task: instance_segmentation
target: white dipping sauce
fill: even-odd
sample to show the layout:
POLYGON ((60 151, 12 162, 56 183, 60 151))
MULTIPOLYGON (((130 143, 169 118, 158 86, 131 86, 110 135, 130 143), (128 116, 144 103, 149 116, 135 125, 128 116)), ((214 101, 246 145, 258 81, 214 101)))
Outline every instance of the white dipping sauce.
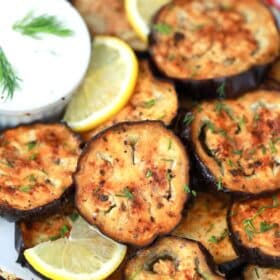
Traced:
POLYGON ((19 86, 15 91, 12 99, 5 99, 6 94, 0 95, 0 120, 4 113, 9 115, 23 113, 27 115, 32 114, 33 109, 37 114, 42 109, 48 107, 48 111, 53 109, 48 106, 62 100, 68 100, 83 78, 86 72, 89 62, 91 49, 90 44, 90 37, 84 22, 81 18, 76 10, 65 0, 0 0, 1 5, 0 12, 0 45, 13 68, 20 79, 19 86), (73 31, 72 35, 66 37, 62 37, 44 33, 38 33, 40 39, 35 39, 13 30, 13 26, 17 21, 22 20, 29 12, 33 12, 34 17, 43 15, 54 16, 62 23, 64 27, 73 31))

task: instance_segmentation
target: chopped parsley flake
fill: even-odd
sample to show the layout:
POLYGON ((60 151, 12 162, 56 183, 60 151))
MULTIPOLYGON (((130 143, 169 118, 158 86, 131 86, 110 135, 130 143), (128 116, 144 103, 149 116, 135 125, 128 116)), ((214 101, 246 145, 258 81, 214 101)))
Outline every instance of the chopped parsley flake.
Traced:
POLYGON ((169 24, 163 23, 157 23, 159 24, 155 24, 153 27, 154 30, 159 33, 165 35, 170 35, 172 32, 172 28, 169 24))

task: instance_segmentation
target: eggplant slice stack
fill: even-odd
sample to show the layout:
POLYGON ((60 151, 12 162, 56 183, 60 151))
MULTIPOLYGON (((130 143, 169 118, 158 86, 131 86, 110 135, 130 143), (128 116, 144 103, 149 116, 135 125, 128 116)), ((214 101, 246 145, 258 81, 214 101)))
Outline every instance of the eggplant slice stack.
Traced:
POLYGON ((184 189, 185 185, 189 183, 188 172, 189 167, 188 159, 183 146, 177 137, 170 131, 165 128, 162 123, 148 121, 135 123, 123 123, 110 128, 93 139, 88 145, 80 158, 78 171, 75 176, 76 188, 76 206, 83 217, 90 223, 97 226, 103 233, 118 241, 138 246, 148 245, 159 235, 168 233, 179 223, 184 204, 189 195, 184 189))
POLYGON ((158 241, 152 246, 137 252, 136 256, 129 261, 125 269, 125 280, 140 280, 164 279, 169 280, 174 279, 178 280, 193 279, 209 279, 216 280, 225 278, 217 274, 215 266, 211 257, 205 248, 200 243, 187 239, 175 237, 165 237, 158 241))
POLYGON ((174 0, 159 11, 153 20, 153 29, 150 39, 150 51, 151 57, 157 69, 166 76, 183 83, 197 97, 209 97, 221 94, 221 87, 226 87, 228 95, 232 97, 256 87, 261 81, 268 65, 272 63, 279 54, 279 34, 273 16, 264 4, 257 0, 248 1, 224 0, 192 0, 188 1, 180 0, 174 0))
POLYGON ((79 138, 63 124, 42 124, 39 123, 31 125, 24 125, 13 129, 9 129, 3 132, 0 137, 0 214, 11 220, 16 220, 26 218, 30 218, 53 210, 60 205, 61 199, 71 191, 73 184, 73 180, 72 176, 76 169, 79 156, 81 152, 80 145, 81 143, 79 138))
POLYGON ((279 125, 280 121, 280 92, 260 90, 258 91, 249 93, 235 100, 205 102, 199 105, 194 111, 194 119, 191 125, 191 139, 194 155, 204 177, 217 189, 244 195, 255 195, 264 193, 274 191, 280 188, 280 168, 279 164, 280 148, 280 129, 279 125))

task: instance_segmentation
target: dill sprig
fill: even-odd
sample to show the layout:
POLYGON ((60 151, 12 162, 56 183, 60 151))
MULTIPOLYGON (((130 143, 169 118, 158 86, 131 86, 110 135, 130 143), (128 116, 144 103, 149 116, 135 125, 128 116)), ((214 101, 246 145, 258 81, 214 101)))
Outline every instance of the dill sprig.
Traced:
POLYGON ((2 48, 0 46, 0 87, 2 90, 2 94, 6 94, 6 99, 12 99, 14 94, 14 92, 18 87, 19 89, 19 83, 20 79, 17 76, 12 66, 8 60, 2 48))
POLYGON ((73 35, 73 31, 66 27, 54 16, 44 14, 35 17, 32 12, 30 12, 22 19, 18 21, 13 25, 13 29, 25 35, 38 39, 41 38, 37 35, 42 33, 51 34, 56 36, 65 37, 73 35))

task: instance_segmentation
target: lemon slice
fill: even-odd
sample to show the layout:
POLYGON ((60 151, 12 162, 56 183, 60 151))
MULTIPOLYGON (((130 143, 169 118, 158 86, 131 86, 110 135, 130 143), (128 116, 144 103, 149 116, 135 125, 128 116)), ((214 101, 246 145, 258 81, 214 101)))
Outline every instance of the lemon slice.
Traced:
POLYGON ((43 275, 51 279, 60 280, 97 280, 104 279, 116 270, 124 258, 126 253, 126 246, 118 243, 102 235, 97 229, 90 225, 83 219, 79 217, 73 226, 69 238, 61 238, 54 241, 43 242, 34 247, 24 251, 24 256, 34 269, 43 275))
POLYGON ((73 130, 78 131, 84 131, 89 130, 107 120, 119 111, 125 106, 133 92, 136 83, 138 72, 138 64, 137 59, 132 49, 123 41, 114 37, 106 36, 96 36, 93 40, 91 61, 87 74, 83 83, 73 97, 67 107, 64 117, 64 119, 73 130))
POLYGON ((128 20, 131 25, 136 33, 143 42, 147 43, 148 41, 148 36, 150 32, 150 28, 152 19, 155 14, 163 5, 167 4, 171 0, 152 0, 154 1, 146 0, 125 0, 125 8, 128 20))

